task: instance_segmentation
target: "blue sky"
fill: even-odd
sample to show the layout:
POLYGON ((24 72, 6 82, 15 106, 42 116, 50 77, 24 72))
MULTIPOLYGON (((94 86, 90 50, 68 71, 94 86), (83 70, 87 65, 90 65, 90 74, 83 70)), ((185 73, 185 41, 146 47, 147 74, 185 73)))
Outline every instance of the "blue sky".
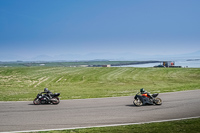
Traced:
POLYGON ((155 55, 159 54, 163 55, 174 54, 181 54, 194 52, 200 50, 200 0, 115 0, 0 0, 0 55, 15 55, 25 57, 32 57, 40 55, 46 55, 53 56, 63 54, 78 54, 101 53, 132 53, 150 55, 155 55))

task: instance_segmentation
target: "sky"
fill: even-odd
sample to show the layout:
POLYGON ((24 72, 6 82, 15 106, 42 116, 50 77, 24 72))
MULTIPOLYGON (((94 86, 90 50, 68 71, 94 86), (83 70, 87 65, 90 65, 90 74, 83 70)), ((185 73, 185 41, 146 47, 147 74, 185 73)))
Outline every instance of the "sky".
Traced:
POLYGON ((200 0, 0 0, 0 55, 10 55, 24 57, 34 57, 40 55, 44 55, 53 56, 67 54, 78 54, 103 53, 129 53, 151 55, 163 55, 182 54, 200 51, 200 0))

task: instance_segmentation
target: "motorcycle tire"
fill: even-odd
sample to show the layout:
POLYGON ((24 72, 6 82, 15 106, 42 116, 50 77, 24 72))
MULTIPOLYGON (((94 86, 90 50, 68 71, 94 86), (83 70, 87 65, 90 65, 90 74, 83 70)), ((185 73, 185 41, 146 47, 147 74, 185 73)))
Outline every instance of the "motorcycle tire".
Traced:
POLYGON ((157 98, 154 99, 154 103, 157 105, 161 105, 162 103, 162 99, 157 97, 157 98))
POLYGON ((59 104, 60 103, 60 99, 57 97, 53 98, 52 99, 52 103, 55 104, 59 104), (55 99, 55 100, 54 101, 54 99, 55 99))
POLYGON ((38 105, 42 103, 41 102, 39 99, 35 98, 33 102, 34 105, 38 105))
POLYGON ((141 106, 143 104, 141 100, 138 98, 136 100, 135 98, 133 102, 135 106, 141 106))

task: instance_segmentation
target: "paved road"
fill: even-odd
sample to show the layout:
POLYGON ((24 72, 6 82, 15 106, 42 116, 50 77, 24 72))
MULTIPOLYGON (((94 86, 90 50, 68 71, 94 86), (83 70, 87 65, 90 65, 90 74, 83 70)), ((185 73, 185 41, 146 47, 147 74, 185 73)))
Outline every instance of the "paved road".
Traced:
POLYGON ((100 98, 90 99, 66 100, 62 100, 59 105, 33 105, 31 101, 23 102, 0 102, 0 132, 19 131, 33 130, 54 129, 63 128, 82 127, 104 125, 114 124, 133 123, 163 120, 180 118, 193 117, 200 116, 200 90, 195 90, 191 91, 185 91, 181 92, 167 93, 159 94, 159 97, 163 99, 163 105, 159 106, 146 106, 136 107, 132 104, 133 98, 129 96, 125 97, 100 98))

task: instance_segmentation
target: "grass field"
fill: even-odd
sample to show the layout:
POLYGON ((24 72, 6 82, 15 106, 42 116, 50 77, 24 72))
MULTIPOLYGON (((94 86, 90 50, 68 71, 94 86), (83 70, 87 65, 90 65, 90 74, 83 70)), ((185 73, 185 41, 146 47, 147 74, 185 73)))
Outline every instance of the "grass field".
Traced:
MULTIPOLYGON (((49 133, 200 133, 199 124, 200 126, 200 118, 195 118, 197 119, 192 119, 176 121, 169 122, 153 123, 146 124, 132 125, 125 126, 109 127, 92 128, 82 129, 69 130, 57 131, 48 131, 48 132, 49 133)), ((47 133, 47 132, 39 132, 40 133, 47 133)))
POLYGON ((156 92, 160 93, 165 92, 172 92, 176 91, 189 90, 200 89, 200 68, 139 68, 113 67, 108 68, 98 67, 73 67, 75 68, 67 67, 12 67, 2 68, 1 66, 0 71, 0 101, 32 101, 37 94, 37 93, 42 91, 46 87, 53 92, 57 92, 61 93, 61 99, 71 99, 92 98, 124 96, 134 95, 140 88, 144 88, 152 93, 156 92))

